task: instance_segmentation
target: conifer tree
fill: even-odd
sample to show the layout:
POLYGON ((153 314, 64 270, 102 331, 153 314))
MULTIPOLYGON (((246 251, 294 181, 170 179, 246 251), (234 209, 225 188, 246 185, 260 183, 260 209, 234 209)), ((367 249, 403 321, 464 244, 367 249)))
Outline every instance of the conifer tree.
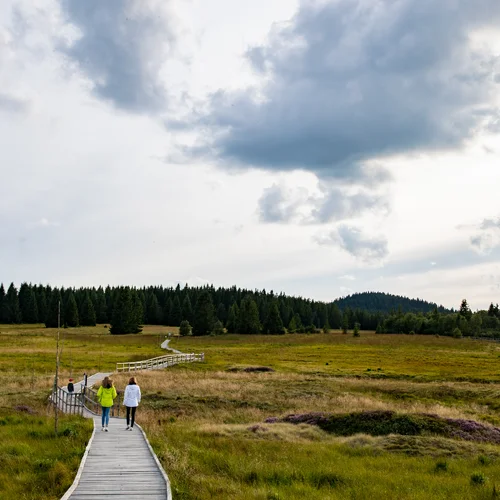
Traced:
POLYGON ((206 290, 201 292, 197 299, 194 310, 193 329, 193 335, 207 335, 211 333, 214 325, 215 319, 214 307, 210 293, 206 290))
POLYGON ((220 335, 224 334, 224 327, 222 323, 219 319, 216 319, 216 320, 213 327, 212 332, 213 335, 220 335))
POLYGON ((38 320, 40 323, 44 323, 46 319, 48 308, 47 297, 45 288, 41 285, 36 288, 35 294, 36 298, 38 315, 38 320))
POLYGON ((62 316, 63 312, 62 307, 61 295, 58 289, 56 288, 52 290, 46 319, 45 324, 47 328, 58 328, 58 321, 59 305, 61 302, 61 325, 64 319, 62 316))
POLYGON ((330 325, 333 329, 340 329, 342 324, 342 315, 338 306, 334 303, 330 304, 328 321, 330 325))
POLYGON ((95 309, 96 315, 96 322, 101 324, 108 322, 107 307, 106 298, 105 293, 102 287, 99 287, 96 293, 96 305, 95 309))
POLYGON ((288 332, 291 333, 295 333, 297 329, 296 321, 295 320, 295 316, 292 316, 292 317, 288 325, 288 332))
POLYGON ((112 334, 119 334, 140 333, 142 330, 140 323, 143 313, 141 300, 136 291, 127 286, 128 287, 121 287, 115 291, 114 304, 114 308, 112 316, 110 332, 112 334))
POLYGON ((3 283, 1 283, 0 286, 0 324, 5 323, 7 323, 7 310, 6 295, 3 283))
POLYGON ((163 317, 163 324, 167 326, 174 326, 171 322, 171 318, 173 310, 173 301, 172 299, 167 297, 164 308, 163 317))
POLYGON ((261 326, 259 318, 259 311, 257 305, 250 295, 248 295, 242 300, 241 304, 239 318, 239 333, 248 334, 256 334, 261 332, 261 326))
POLYGON ((227 319, 227 314, 226 309, 223 303, 221 301, 218 305, 216 315, 218 319, 219 320, 220 320, 223 325, 226 323, 227 319))
POLYGON ((179 297, 180 296, 176 295, 173 300, 173 307, 171 312, 170 321, 171 325, 169 326, 179 326, 181 321, 182 321, 182 309, 179 297))
POLYGON ((227 330, 232 333, 236 333, 238 332, 239 322, 239 308, 236 302, 234 302, 231 306, 229 310, 226 325, 227 330))
POLYGON ((18 292, 16 288, 12 282, 9 287, 5 298, 7 306, 7 314, 6 323, 21 323, 21 312, 19 302, 18 292))
POLYGON ((96 315, 93 303, 90 297, 89 293, 86 293, 84 299, 82 303, 80 318, 80 324, 83 326, 96 326, 96 315))
POLYGON ((75 298, 73 291, 70 288, 67 293, 67 296, 64 309, 64 324, 69 327, 75 327, 79 325, 79 317, 77 304, 75 298))
POLYGON ((183 320, 187 320, 190 324, 193 320, 193 310, 189 294, 186 291, 182 304, 182 312, 181 316, 183 320))
POLYGON ((26 283, 23 283, 20 288, 19 295, 19 301, 21 313, 22 321, 25 323, 38 323, 38 311, 35 294, 32 287, 26 283))
POLYGON ((460 306, 459 315, 463 317, 468 321, 472 318, 472 313, 466 299, 463 299, 460 306))
POLYGON ((268 314, 263 327, 264 333, 269 334, 281 334, 285 333, 277 302, 273 301, 270 306, 268 310, 268 314))
POLYGON ((157 325, 161 324, 161 310, 159 306, 157 297, 156 297, 155 293, 151 293, 148 300, 147 306, 146 319, 147 323, 153 325, 157 325))

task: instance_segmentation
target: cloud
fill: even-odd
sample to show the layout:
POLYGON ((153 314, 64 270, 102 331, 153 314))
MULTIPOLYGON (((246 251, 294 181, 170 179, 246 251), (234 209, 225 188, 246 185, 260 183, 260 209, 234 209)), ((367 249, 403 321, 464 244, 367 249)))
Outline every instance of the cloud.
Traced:
POLYGON ((366 262, 375 262, 383 260, 388 254, 388 248, 387 241, 384 237, 376 236, 371 236, 364 234, 360 228, 341 224, 336 229, 325 235, 316 236, 316 240, 319 244, 336 246, 344 250, 353 256, 366 262))
POLYGON ((365 190, 359 190, 349 193, 347 187, 340 188, 328 182, 320 182, 316 191, 310 193, 305 187, 291 189, 284 185, 275 183, 270 187, 265 189, 258 203, 259 218, 262 222, 271 223, 288 223, 293 222, 301 224, 324 224, 354 218, 368 211, 374 211, 387 215, 390 210, 388 202, 382 195, 365 190))
POLYGON ((79 1, 63 0, 62 5, 67 21, 78 29, 79 35, 69 44, 60 44, 59 49, 76 63, 81 70, 92 83, 95 95, 104 100, 112 102, 116 107, 131 112, 156 114, 166 107, 167 97, 162 71, 165 62, 171 56, 175 46, 176 36, 173 14, 169 8, 171 1, 149 0, 138 2, 131 0, 115 0, 111 1, 91 0, 79 1))
POLYGON ((18 113, 22 114, 28 111, 30 107, 30 102, 27 100, 8 94, 2 93, 0 91, 0 110, 12 113, 18 113))
POLYGON ((265 45, 251 48, 247 54, 248 61, 262 78, 260 86, 234 91, 220 91, 211 95, 203 110, 196 109, 192 123, 208 131, 204 142, 187 149, 193 154, 215 157, 229 168, 246 166, 279 171, 302 169, 314 172, 318 177, 343 179, 352 182, 368 183, 371 179, 363 167, 366 161, 401 153, 454 149, 460 147, 494 116, 493 100, 498 88, 493 76, 498 73, 499 61, 491 53, 473 46, 470 40, 475 31, 486 29, 500 31, 500 3, 496 0, 440 0, 403 0, 399 1, 337 0, 318 2, 304 2, 288 24, 274 29, 265 45))
POLYGON ((342 275, 344 276, 340 276, 337 278, 343 280, 354 281, 356 278, 354 276, 350 275, 342 275))
POLYGON ((484 256, 489 254, 494 250, 500 247, 500 217, 491 217, 483 219, 482 223, 476 224, 459 226, 459 229, 466 229, 471 228, 475 230, 475 234, 472 235, 469 240, 472 247, 477 253, 484 256))

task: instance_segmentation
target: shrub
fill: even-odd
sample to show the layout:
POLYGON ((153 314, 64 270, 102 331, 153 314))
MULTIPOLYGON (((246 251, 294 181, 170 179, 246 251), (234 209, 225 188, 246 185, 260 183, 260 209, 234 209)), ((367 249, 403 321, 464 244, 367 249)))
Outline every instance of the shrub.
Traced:
POLYGON ((461 330, 457 327, 453 330, 452 334, 453 338, 462 338, 462 334, 461 330))
POLYGON ((443 460, 441 460, 437 462, 435 466, 435 471, 437 472, 439 472, 444 471, 442 472, 448 471, 448 465, 447 461, 443 460))
POLYGON ((471 484, 474 485, 481 485, 485 484, 486 480, 486 476, 481 472, 476 472, 471 475, 471 484))
POLYGON ((353 334, 354 337, 360 337, 360 325, 359 323, 355 323, 354 325, 353 334))
POLYGON ((179 333, 181 336, 187 336, 192 335, 192 328, 188 321, 187 320, 183 320, 180 324, 179 333))

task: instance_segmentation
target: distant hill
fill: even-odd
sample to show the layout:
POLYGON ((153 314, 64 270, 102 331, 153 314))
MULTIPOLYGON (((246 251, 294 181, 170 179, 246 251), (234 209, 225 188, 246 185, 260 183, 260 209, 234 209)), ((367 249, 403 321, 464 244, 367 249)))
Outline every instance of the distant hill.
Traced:
POLYGON ((432 311, 436 306, 440 312, 450 312, 450 310, 436 304, 419 299, 411 299, 406 297, 378 292, 364 292, 362 293, 356 293, 333 301, 342 311, 348 307, 352 309, 360 309, 372 312, 390 313, 392 311, 397 311, 400 307, 403 312, 425 313, 432 311))

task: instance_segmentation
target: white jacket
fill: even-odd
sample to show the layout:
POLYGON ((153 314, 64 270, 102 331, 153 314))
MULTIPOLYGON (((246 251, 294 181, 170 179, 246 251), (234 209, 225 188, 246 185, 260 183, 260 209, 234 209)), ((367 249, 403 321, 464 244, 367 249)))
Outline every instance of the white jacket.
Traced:
POLYGON ((125 389, 124 397, 123 401, 123 405, 129 407, 136 407, 139 405, 141 398, 141 394, 140 387, 137 385, 131 384, 133 385, 127 385, 125 389))

